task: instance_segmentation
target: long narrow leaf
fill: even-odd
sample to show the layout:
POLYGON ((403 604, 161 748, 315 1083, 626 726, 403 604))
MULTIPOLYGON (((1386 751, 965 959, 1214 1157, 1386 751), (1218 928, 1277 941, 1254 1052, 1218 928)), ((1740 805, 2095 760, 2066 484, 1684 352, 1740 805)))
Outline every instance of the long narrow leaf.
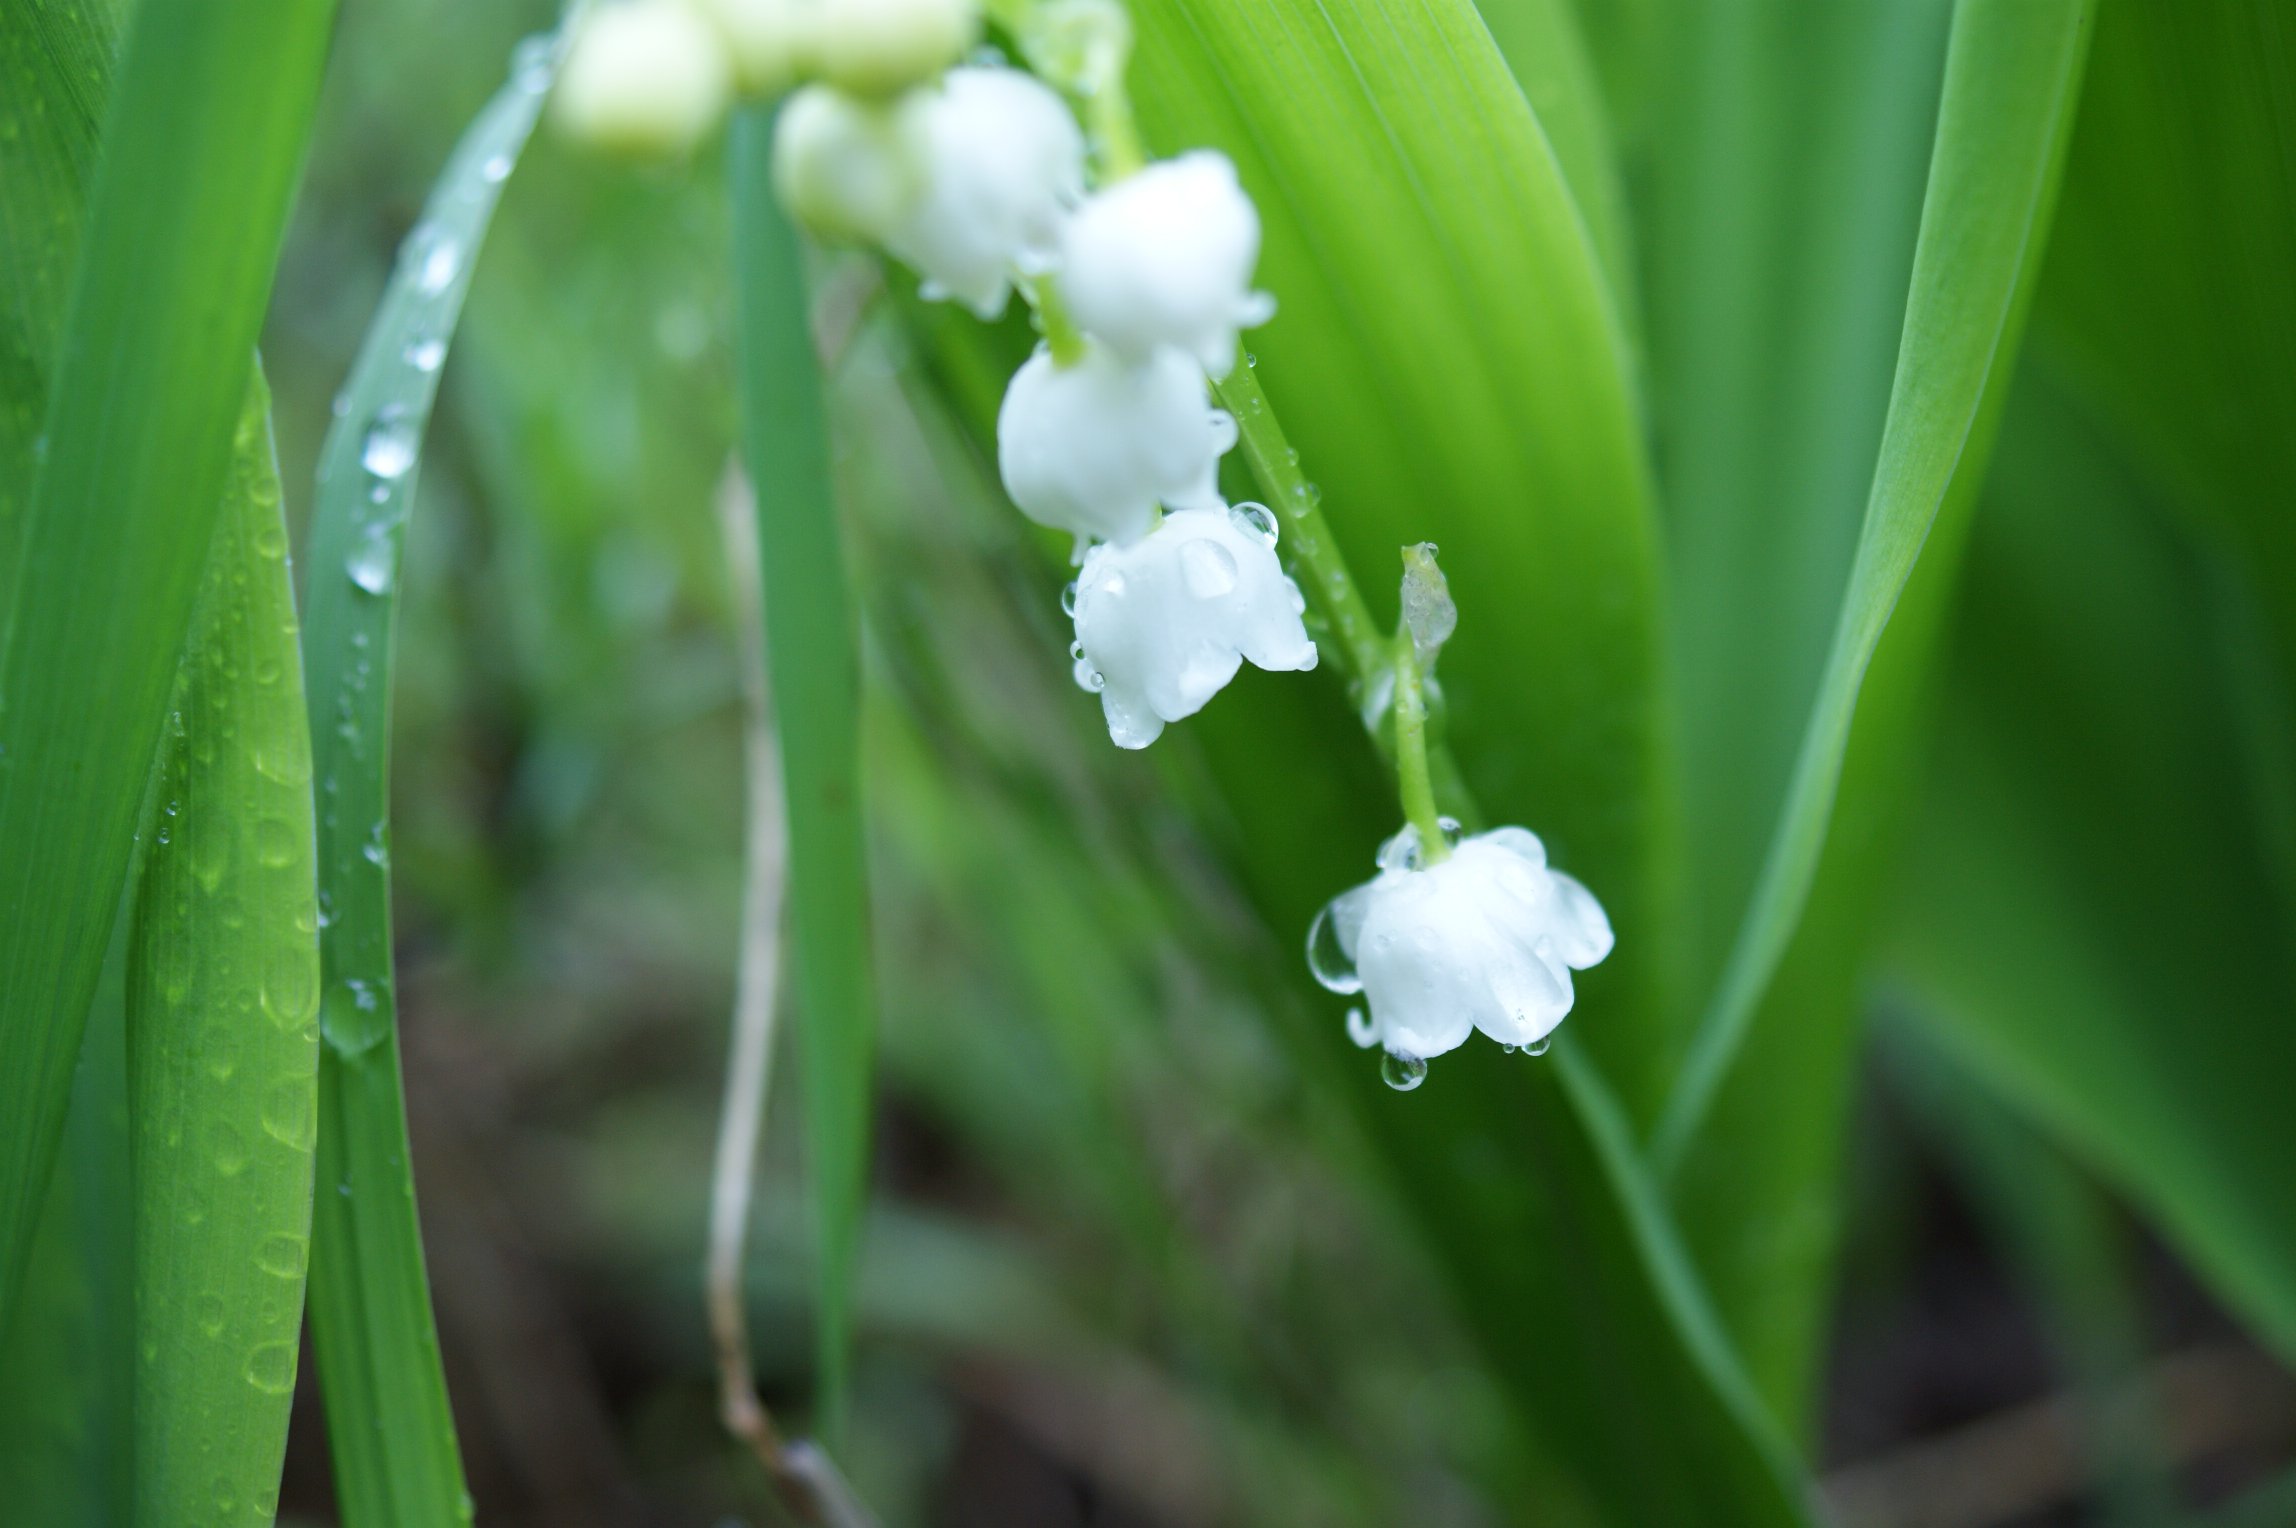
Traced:
POLYGON ((200 0, 150 0, 138 9, 115 91, 45 426, 45 451, 20 536, 0 641, 0 1314, 9 1306, 63 1117, 71 1069, 129 862, 139 800, 162 732, 175 666, 226 479, 236 422, 310 116, 332 10, 318 0, 220 6, 200 0))
POLYGON ((768 663, 775 720, 783 754, 789 849, 790 944, 804 1060, 808 1168, 817 1241, 820 1390, 823 1430, 835 1436, 844 1406, 854 1277, 866 1182, 873 1010, 860 792, 858 640, 831 486, 825 408, 809 322, 801 248, 772 190, 769 165, 771 120, 754 112, 737 121, 732 163, 744 445, 755 487, 768 663))
POLYGON ((1802 914, 1822 853, 1862 682, 1925 545, 1947 565, 1955 561, 2013 364, 2069 139, 2091 25, 2090 0, 1960 0, 1950 38, 1943 97, 1895 382, 1866 515, 1838 624, 1776 832, 1738 936, 1658 1126, 1654 1150, 1663 1168, 1676 1167, 1720 1090, 1802 914))
POLYGON ((388 808, 389 705, 401 543, 435 391, 485 230, 554 75, 556 52, 545 42, 522 48, 509 81, 463 136, 411 234, 343 392, 341 413, 323 449, 307 569, 306 659, 317 804, 322 969, 318 1183, 311 1285, 312 1326, 342 1515, 355 1528, 459 1522, 470 1516, 439 1354, 413 1194, 398 1052, 389 901, 388 808))
POLYGON ((281 495, 270 434, 268 391, 257 378, 241 422, 236 461, 194 616, 155 783, 156 827, 144 861, 128 958, 129 1095, 133 1132, 136 1377, 134 1449, 137 1523, 159 1528, 193 1522, 268 1524, 275 1512, 301 1329, 310 1234, 315 1131, 319 967, 309 744, 281 495))

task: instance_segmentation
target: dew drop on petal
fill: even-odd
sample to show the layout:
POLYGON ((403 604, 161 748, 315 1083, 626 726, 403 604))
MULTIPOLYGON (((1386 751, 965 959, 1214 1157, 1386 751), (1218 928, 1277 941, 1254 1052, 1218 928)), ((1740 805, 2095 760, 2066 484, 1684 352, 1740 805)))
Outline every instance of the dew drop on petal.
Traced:
POLYGON ((1199 599, 1208 600, 1224 597, 1236 589, 1239 573, 1234 557, 1225 546, 1211 539, 1200 539, 1186 542, 1179 551, 1183 578, 1190 594, 1199 599))
POLYGON ((1307 960, 1311 973, 1321 986, 1336 993, 1351 995, 1362 991, 1363 985, 1355 965, 1342 946, 1331 904, 1326 904, 1315 916, 1307 935, 1307 960))
POLYGON ((1244 502, 1232 506, 1231 515, 1239 527, 1256 536, 1270 547, 1276 545, 1279 538, 1278 522, 1272 510, 1259 502, 1244 502))
POLYGON ((1521 1047, 1522 1053, 1534 1057, 1542 1056, 1548 1052, 1552 1043, 1551 1037, 1543 1037, 1521 1047))
POLYGON ((1382 1056, 1381 1067, 1382 1080, 1392 1089, 1402 1092, 1414 1090, 1424 1082, 1428 1069, 1425 1059, 1388 1052, 1382 1056))
POLYGON ((1239 437, 1238 425, 1233 416, 1223 410, 1212 410, 1210 416, 1210 430, 1213 456, 1224 455, 1235 446, 1239 437))
POLYGON ((1364 1010, 1359 1007, 1350 1009, 1346 1017, 1346 1030, 1348 1037, 1358 1048, 1369 1049, 1377 1043, 1377 1028, 1364 1010))
POLYGON ((1096 669, 1088 658, 1078 657, 1072 671, 1075 683, 1087 692, 1098 693, 1106 688, 1106 678, 1096 669))
POLYGON ((410 341, 403 350, 402 357, 406 363, 418 371, 426 373, 436 371, 443 362, 446 352, 446 346, 443 340, 436 337, 428 337, 410 341))
POLYGON ((1075 616, 1079 594, 1079 586, 1075 580, 1071 580, 1062 590, 1060 603, 1063 614, 1071 618, 1075 616))

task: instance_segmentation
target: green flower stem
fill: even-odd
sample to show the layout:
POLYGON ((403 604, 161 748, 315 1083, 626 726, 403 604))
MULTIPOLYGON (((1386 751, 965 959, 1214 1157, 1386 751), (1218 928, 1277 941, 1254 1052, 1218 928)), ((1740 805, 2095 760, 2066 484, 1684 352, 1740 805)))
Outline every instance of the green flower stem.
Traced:
POLYGON ((1037 328, 1046 341, 1056 366, 1066 369, 1083 360, 1085 340, 1061 300, 1056 282, 1048 274, 1035 277, 1023 283, 1022 290, 1034 312, 1037 328))
POLYGON ((1141 169, 1147 161, 1127 92, 1120 86, 1093 90, 1084 97, 1087 130, 1097 158, 1100 184, 1105 185, 1118 181, 1141 169))
POLYGON ((1442 829, 1432 782, 1427 745, 1424 679, 1409 628, 1399 629, 1394 640, 1394 695, 1393 708, 1395 759, 1399 793, 1406 819, 1419 833, 1422 867, 1436 865, 1449 857, 1450 847, 1442 829))
POLYGON ((1319 491, 1306 480, 1273 409, 1258 384, 1251 359, 1245 355, 1215 387, 1219 398, 1236 419, 1243 453, 1284 526, 1280 544, 1313 606, 1324 616, 1360 696, 1368 693, 1392 661, 1390 646, 1371 615, 1321 512, 1319 491))

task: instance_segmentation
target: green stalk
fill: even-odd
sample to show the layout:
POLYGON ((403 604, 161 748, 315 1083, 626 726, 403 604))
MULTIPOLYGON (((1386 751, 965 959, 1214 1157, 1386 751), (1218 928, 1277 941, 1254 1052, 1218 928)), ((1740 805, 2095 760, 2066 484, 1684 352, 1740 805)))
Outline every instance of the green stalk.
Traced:
POLYGON ((1429 767, 1424 675, 1408 628, 1398 632, 1394 645, 1394 688, 1393 717, 1398 788, 1406 820, 1418 831, 1422 866, 1437 865, 1448 858, 1451 850, 1442 828, 1429 767))
POLYGON ((1220 399, 1235 418, 1244 455, 1286 528, 1279 545, 1314 608, 1322 614, 1340 645, 1340 654, 1361 697, 1372 689, 1391 661, 1391 647, 1375 623, 1322 513, 1319 490, 1304 477, 1299 461, 1257 379, 1254 359, 1246 353, 1214 387, 1220 399))
POLYGON ((72 1067, 131 859, 139 803, 161 738, 180 652, 224 491, 236 427, 324 59, 332 8, 318 0, 146 0, 136 11, 107 122, 29 502, 6 539, 12 584, 0 597, 0 1054, 0 1319, 10 1305, 61 1129, 72 1067))
POLYGON ((174 718, 157 771, 155 825, 142 873, 128 957, 128 1086, 132 1126, 134 1309, 138 1356, 134 1403, 135 1522, 157 1528, 189 1523, 269 1525, 276 1510, 302 1319, 311 1222, 319 975, 309 751, 284 520, 270 433, 268 391, 257 374, 241 424, 236 461, 174 695, 174 718))
POLYGON ((310 1314, 342 1516, 350 1528, 430 1528, 471 1518, 440 1358, 413 1192, 397 1039, 389 898, 388 801, 389 706, 401 541, 418 474, 421 443, 474 263, 504 182, 528 138, 556 69, 556 49, 533 40, 519 50, 510 79, 461 138, 408 241, 340 399, 340 414, 323 447, 309 553, 306 641, 311 732, 317 783, 322 979, 318 1175, 310 1314))
POLYGON ((830 478, 826 417, 810 326, 801 247, 770 185, 771 116, 749 110, 734 125, 732 160, 740 381, 745 453, 755 490, 770 690, 783 758, 789 846, 788 897, 794 989, 803 1044, 807 1145, 818 1255, 819 1427, 833 1441, 838 1435, 847 1392, 853 1285, 866 1190, 873 1013, 860 781, 858 644, 830 478))

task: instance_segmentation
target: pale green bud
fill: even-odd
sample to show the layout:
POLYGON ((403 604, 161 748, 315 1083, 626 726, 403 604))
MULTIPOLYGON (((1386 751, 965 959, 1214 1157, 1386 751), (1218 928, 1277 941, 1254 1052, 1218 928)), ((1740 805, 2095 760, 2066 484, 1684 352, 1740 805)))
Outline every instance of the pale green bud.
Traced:
POLYGON ((980 35, 977 0, 815 0, 816 17, 811 43, 811 66, 820 79, 857 95, 892 96, 926 82, 957 62, 980 35))
POLYGON ((712 25, 679 0, 637 0, 595 8, 581 21, 553 98, 554 120, 570 136, 602 149, 644 157, 672 157, 691 152, 720 121, 731 97, 732 69, 725 45, 712 25))
POLYGON ((828 237, 882 243, 912 208, 921 192, 912 155, 906 150, 893 108, 857 99, 822 84, 800 88, 782 107, 776 126, 773 162, 774 183, 787 211, 815 232, 828 237))

